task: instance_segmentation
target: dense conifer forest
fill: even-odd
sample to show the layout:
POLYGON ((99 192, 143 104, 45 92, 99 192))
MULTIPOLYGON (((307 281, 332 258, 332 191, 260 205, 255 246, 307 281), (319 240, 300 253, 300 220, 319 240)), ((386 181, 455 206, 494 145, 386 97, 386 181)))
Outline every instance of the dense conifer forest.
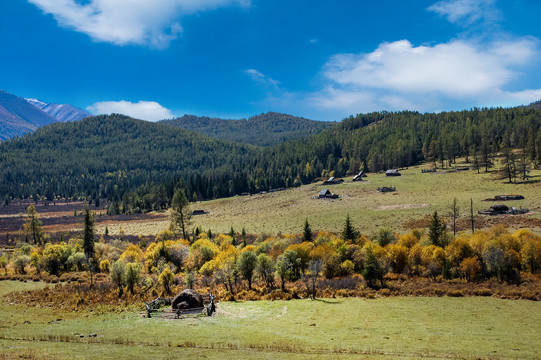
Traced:
POLYGON ((232 120, 225 120, 216 118, 204 117, 199 117, 192 115, 185 115, 179 118, 171 120, 163 120, 161 123, 189 130, 219 139, 251 144, 261 146, 273 146, 288 140, 293 140, 319 133, 325 129, 335 126, 336 122, 328 122, 309 120, 304 118, 273 112, 269 112, 262 114, 253 116, 248 119, 232 120))
POLYGON ((416 112, 378 112, 348 117, 337 125, 320 133, 301 140, 287 141, 273 147, 260 147, 219 140, 167 125, 146 122, 119 115, 99 116, 72 123, 52 124, 24 137, 0 143, 0 196, 7 203, 13 198, 62 198, 109 199, 109 213, 140 212, 167 207, 176 188, 183 187, 190 201, 224 197, 247 192, 254 193, 277 188, 298 186, 326 176, 342 176, 364 170, 373 172, 410 166, 427 160, 439 168, 452 166, 456 158, 464 156, 479 171, 485 171, 494 166, 494 156, 499 153, 508 154, 508 161, 520 162, 523 170, 540 165, 541 155, 541 112, 531 107, 504 109, 474 109, 466 111, 423 114, 416 112))

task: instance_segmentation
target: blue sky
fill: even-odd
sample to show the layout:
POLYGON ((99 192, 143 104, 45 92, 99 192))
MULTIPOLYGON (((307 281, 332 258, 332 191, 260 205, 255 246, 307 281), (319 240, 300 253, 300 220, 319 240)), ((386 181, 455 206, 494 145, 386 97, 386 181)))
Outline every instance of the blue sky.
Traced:
POLYGON ((0 88, 19 96, 37 98, 48 102, 69 103, 97 114, 117 112, 148 120, 155 120, 188 114, 233 118, 246 117, 268 111, 283 112, 318 120, 340 120, 352 114, 384 110, 414 110, 425 112, 468 109, 472 107, 513 106, 541 99, 541 27, 538 22, 541 6, 539 0, 445 0, 441 1, 287 0, 1 0, 0 5, 0 88))

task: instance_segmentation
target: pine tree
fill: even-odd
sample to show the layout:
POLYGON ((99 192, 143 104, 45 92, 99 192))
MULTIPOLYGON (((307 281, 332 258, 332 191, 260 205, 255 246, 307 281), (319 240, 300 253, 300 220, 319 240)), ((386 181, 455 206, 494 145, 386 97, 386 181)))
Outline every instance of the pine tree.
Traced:
POLYGON ((357 236, 357 235, 356 231, 351 222, 349 214, 349 212, 346 217, 344 228, 342 232, 342 238, 344 241, 351 240, 355 240, 357 236))
POLYGON ((446 244, 444 244, 446 229, 446 225, 438 215, 436 210, 433 215, 431 223, 429 227, 429 239, 433 245, 442 247, 446 244))
POLYGON ((34 205, 29 205, 26 212, 27 218, 24 228, 26 233, 26 236, 31 235, 35 244, 41 243, 42 229, 42 222, 39 218, 36 210, 34 205))
POLYGON ((232 226, 229 234, 230 238, 231 236, 232 241, 232 245, 235 246, 237 245, 236 233, 235 232, 232 226))
POLYGON ((83 244, 83 248, 89 268, 91 277, 90 287, 93 283, 93 268, 94 246, 94 219, 93 215, 87 207, 85 207, 84 214, 83 244))
POLYGON ((312 232, 309 224, 307 218, 306 218, 304 226, 304 228, 302 240, 304 242, 311 242, 312 240, 312 232))
POLYGON ((517 158, 516 167, 516 172, 521 178, 524 181, 528 179, 528 174, 530 171, 530 160, 528 157, 527 149, 524 148, 519 151, 517 158))
POLYGON ((456 222, 459 215, 459 209, 456 198, 454 198, 453 201, 451 209, 452 213, 451 212, 453 219, 453 235, 456 236, 456 222))
POLYGON ((470 202, 470 216, 471 226, 472 234, 473 234, 475 230, 474 215, 473 203, 473 199, 471 197, 470 202))
POLYGON ((171 214, 170 227, 173 232, 178 233, 181 231, 184 239, 188 239, 186 231, 186 228, 189 224, 191 217, 189 210, 189 203, 186 197, 184 189, 178 189, 175 193, 172 200, 171 207, 171 214))
POLYGON ((241 235, 241 239, 242 237, 243 245, 242 243, 243 248, 247 246, 246 237, 246 233, 245 228, 242 228, 241 235))
POLYGON ((509 179, 509 183, 513 183, 513 178, 517 178, 516 177, 515 157, 512 151, 508 148, 505 148, 503 154, 503 158, 502 163, 503 165, 500 171, 503 177, 505 177, 509 179))

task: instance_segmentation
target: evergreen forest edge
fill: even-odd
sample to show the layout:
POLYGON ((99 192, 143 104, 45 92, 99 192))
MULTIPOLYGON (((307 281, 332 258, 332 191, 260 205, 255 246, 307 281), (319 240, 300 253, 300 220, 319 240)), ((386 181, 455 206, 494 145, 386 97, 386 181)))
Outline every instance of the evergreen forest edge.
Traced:
POLYGON ((327 176, 343 176, 363 170, 373 172, 431 162, 436 167, 450 167, 460 156, 480 171, 487 171, 495 165, 493 158, 502 152, 520 160, 524 177, 530 167, 538 167, 541 160, 541 111, 531 107, 507 108, 497 108, 423 114, 411 111, 393 112, 376 112, 352 116, 318 134, 268 147, 225 141, 159 123, 151 123, 116 114, 89 118, 78 122, 53 124, 23 137, 0 143, 0 197, 6 205, 13 198, 46 199, 50 200, 76 198, 97 202, 107 198, 109 214, 144 212, 169 208, 175 190, 183 187, 190 202, 299 186, 327 176))

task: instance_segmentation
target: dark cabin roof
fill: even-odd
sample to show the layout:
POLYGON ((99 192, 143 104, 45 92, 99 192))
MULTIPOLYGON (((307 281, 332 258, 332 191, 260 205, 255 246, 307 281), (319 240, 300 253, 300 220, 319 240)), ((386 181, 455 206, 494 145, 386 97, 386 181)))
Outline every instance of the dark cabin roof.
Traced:
POLYGON ((367 175, 363 172, 365 171, 360 171, 358 174, 353 177, 353 180, 357 180, 358 179, 362 180, 362 177, 367 177, 367 175))
POLYGON ((328 194, 332 194, 331 193, 327 188, 325 188, 321 190, 319 194, 320 196, 324 196, 328 194))
POLYGON ((401 175, 399 171, 396 169, 390 169, 386 171, 386 175, 389 176, 389 175, 392 176, 397 176, 401 175))

